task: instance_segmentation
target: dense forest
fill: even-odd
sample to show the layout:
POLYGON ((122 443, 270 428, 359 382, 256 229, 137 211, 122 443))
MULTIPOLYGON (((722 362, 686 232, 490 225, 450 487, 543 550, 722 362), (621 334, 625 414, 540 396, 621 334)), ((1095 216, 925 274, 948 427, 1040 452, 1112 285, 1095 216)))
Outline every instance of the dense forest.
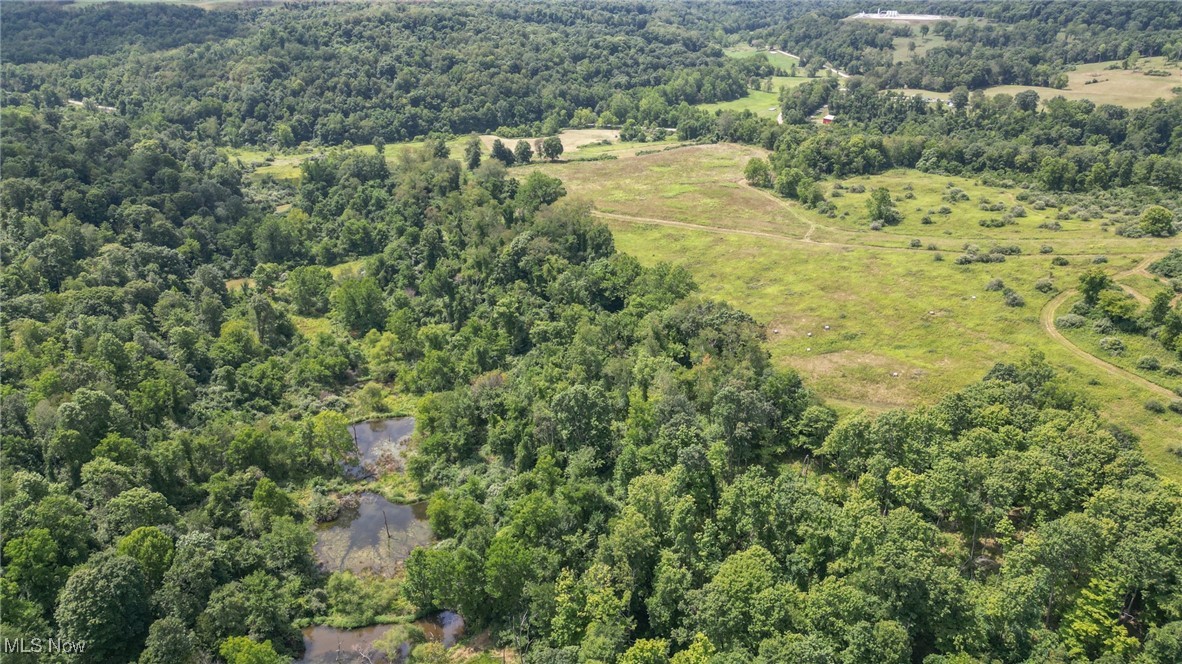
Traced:
MULTIPOLYGON (((507 133, 553 133, 567 124, 578 110, 596 108, 621 122, 634 115, 647 124, 664 121, 668 107, 737 98, 745 93, 748 80, 771 72, 750 69, 759 63, 723 59, 721 49, 663 5, 623 4, 603 5, 591 3, 509 4, 490 11, 484 5, 456 3, 445 6, 395 3, 338 7, 299 5, 243 13, 242 22, 255 18, 242 38, 197 43, 167 51, 116 49, 84 60, 5 67, 6 88, 51 105, 65 98, 90 99, 132 115, 151 116, 188 134, 233 145, 273 143, 287 147, 309 139, 325 143, 408 140, 435 131, 459 133, 507 128, 507 133), (658 93, 646 102, 639 93, 653 89, 658 93)), ((107 7, 87 9, 65 24, 74 29, 102 31, 109 22, 107 7)), ((43 17, 79 11, 37 3, 20 18, 33 25, 52 21, 43 17)), ((39 40, 34 48, 18 42, 18 55, 27 58, 49 45, 39 40)), ((123 11, 147 14, 169 11, 151 6, 123 11)), ((46 54, 56 60, 70 55, 71 47, 46 54)), ((149 30, 144 42, 166 42, 149 30)))
MULTIPOLYGON (((1125 662, 1182 662, 1182 489, 1152 472, 1132 434, 1101 419, 1094 404, 1067 389, 1040 355, 1002 359, 981 381, 927 406, 839 418, 794 372, 773 366, 756 319, 702 294, 686 271, 617 253, 611 234, 550 175, 524 167, 531 149, 452 155, 443 137, 475 131, 547 136, 582 123, 675 131, 682 140, 747 142, 772 151, 748 179, 825 211, 821 179, 900 167, 1018 179, 1038 198, 1076 197, 1128 209, 1123 234, 1173 234, 1182 200, 1182 103, 1175 99, 1133 111, 1089 103, 968 93, 991 83, 1048 81, 1072 63, 1177 51, 1181 13, 1164 3, 953 3, 899 6, 990 19, 976 27, 938 26, 960 44, 896 66, 878 56, 898 28, 836 23, 857 8, 848 3, 586 3, 287 5, 207 11, 169 5, 4 5, 5 33, 0 144, 0 346, 1 638, 85 640, 87 649, 49 662, 273 664, 302 655, 301 625, 368 624, 381 615, 452 611, 530 664, 1125 662), (418 423, 405 479, 424 498, 436 544, 415 550, 394 580, 319 569, 312 528, 358 487, 340 472, 354 452, 349 421, 387 413, 392 395, 411 398, 418 423), (692 104, 736 98, 777 70, 763 58, 724 58, 722 48, 740 41, 780 45, 866 76, 818 78, 783 94, 784 125, 746 113, 708 112, 692 104), (281 211, 224 151, 227 146, 332 145, 378 142, 375 153, 329 149, 304 162, 281 211), (880 91, 912 75, 935 88, 961 87, 952 108, 880 91), (995 52, 1031 65, 980 78, 968 66, 1003 64, 995 52), (429 137, 388 159, 380 142, 429 137), (841 116, 830 128, 806 121, 825 104, 841 116)), ((1110 284, 1096 277, 1094 297, 1073 316, 1182 338, 1179 314, 1121 320, 1110 284)), ((44 661, 34 654, 5 652, 4 661, 44 661)), ((434 652, 413 650, 412 662, 439 662, 434 652)), ((1182 277, 1176 256, 1156 269, 1182 277)))

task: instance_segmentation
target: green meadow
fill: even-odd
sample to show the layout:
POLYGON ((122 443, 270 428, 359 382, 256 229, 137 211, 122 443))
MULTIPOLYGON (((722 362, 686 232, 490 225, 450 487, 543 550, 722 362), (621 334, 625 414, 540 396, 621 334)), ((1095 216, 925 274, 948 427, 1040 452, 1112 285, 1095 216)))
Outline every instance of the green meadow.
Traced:
MULTIPOLYGON (((984 90, 985 95, 1007 94, 1014 95, 1025 90, 1035 90, 1043 101, 1059 96, 1072 100, 1088 99, 1097 104, 1110 104, 1133 108, 1148 106, 1158 99, 1169 99, 1176 95, 1175 90, 1182 88, 1182 67, 1177 63, 1170 63, 1163 57, 1141 58, 1135 68, 1123 69, 1121 61, 1108 61, 1079 65, 1067 74, 1068 83, 1063 89, 1045 87, 1010 85, 989 87, 984 90), (1168 75, 1151 75, 1147 73, 1155 70, 1168 75)), ((919 94, 926 97, 946 98, 948 94, 916 89, 903 89, 909 95, 919 94)), ((896 59, 900 58, 896 42, 896 59)))
MULTIPOLYGON (((706 296, 720 298, 752 314, 764 325, 774 361, 800 371, 821 396, 841 411, 880 410, 934 402, 946 393, 980 379, 997 361, 1017 361, 1032 350, 1044 353, 1067 385, 1083 394, 1109 418, 1143 437, 1146 455, 1163 474, 1182 479, 1182 460, 1167 450, 1182 435, 1182 415, 1146 412, 1145 402, 1163 396, 1088 358, 1100 352, 1091 339, 1071 337, 1086 353, 1079 354, 1047 333, 1039 316, 1055 295, 1074 288, 1082 271, 1092 266, 1096 255, 1108 257, 1102 267, 1115 275, 1132 269, 1147 255, 1163 252, 1176 241, 1126 239, 1105 231, 1098 222, 1063 222, 1065 231, 1040 231, 1036 226, 1053 211, 1032 213, 1014 226, 988 230, 978 225, 980 197, 1013 203, 1018 191, 978 184, 971 180, 900 171, 843 181, 837 218, 829 218, 742 183, 745 160, 763 153, 747 146, 715 145, 691 147, 607 162, 537 166, 563 179, 571 197, 591 202, 613 232, 618 248, 648 265, 663 261, 687 267, 706 296), (900 196, 908 183, 916 197, 897 204, 906 213, 903 223, 881 232, 867 229, 864 196, 847 191, 857 182, 869 189, 883 185, 900 196), (967 243, 987 247, 999 241, 1023 247, 1023 253, 1000 263, 957 265, 953 260, 967 243), (913 208, 934 205, 950 181, 971 197, 933 225, 923 225, 913 208), (1024 307, 1007 306, 1001 293, 984 287, 996 278, 1022 296, 1024 307), (1039 279, 1050 279, 1055 288, 1047 294, 1034 289, 1039 279), (1067 265, 1051 264, 1061 246, 1070 257, 1067 265), (921 248, 911 248, 912 237, 924 237, 921 248), (1049 242, 1056 253, 1038 253, 1049 242)), ((1131 371, 1144 350, 1130 342, 1126 355, 1113 365, 1131 371)), ((1147 379, 1174 387, 1180 380, 1140 371, 1147 379)), ((1059 314, 1069 311, 1069 302, 1058 307, 1059 314)))

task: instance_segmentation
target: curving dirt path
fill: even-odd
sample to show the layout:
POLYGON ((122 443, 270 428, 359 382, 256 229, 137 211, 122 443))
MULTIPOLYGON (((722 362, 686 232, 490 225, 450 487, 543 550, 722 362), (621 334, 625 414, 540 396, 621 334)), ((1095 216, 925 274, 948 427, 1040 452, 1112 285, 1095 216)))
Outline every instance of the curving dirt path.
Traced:
MULTIPOLYGON (((1077 357, 1115 377, 1123 378, 1160 396, 1170 399, 1176 398, 1176 394, 1168 389, 1122 368, 1112 364, 1078 347, 1063 335, 1055 325, 1056 313, 1061 304, 1077 292, 1075 289, 1063 291, 1047 302, 1040 313, 1040 322, 1043 329, 1051 338, 1077 357)), ((1157 256, 1149 256, 1136 266, 1117 275, 1117 277, 1130 275, 1143 271, 1157 256)), ((1146 304, 1149 300, 1131 288, 1121 286, 1140 301, 1146 304)))

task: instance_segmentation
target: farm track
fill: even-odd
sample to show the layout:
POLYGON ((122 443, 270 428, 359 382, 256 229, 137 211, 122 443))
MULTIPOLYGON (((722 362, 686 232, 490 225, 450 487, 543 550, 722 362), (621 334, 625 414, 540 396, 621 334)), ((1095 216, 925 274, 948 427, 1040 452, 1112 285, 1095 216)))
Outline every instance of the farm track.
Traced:
MULTIPOLYGON (((803 237, 797 237, 769 232, 708 226, 676 221, 611 213, 595 210, 591 213, 599 218, 651 225, 656 225, 730 235, 748 236, 845 249, 874 249, 909 252, 915 249, 874 245, 815 241, 810 237, 817 227, 815 223, 801 216, 782 201, 778 201, 799 220, 808 225, 809 229, 803 237)), ((1040 313, 1040 325, 1050 338, 1080 359, 1112 376, 1129 381, 1160 396, 1172 399, 1176 396, 1171 390, 1106 361, 1076 346, 1059 331, 1054 322, 1058 308, 1077 291, 1073 289, 1061 292, 1045 304, 1040 313)), ((1117 274, 1115 278, 1139 274, 1149 275, 1146 268, 1158 256, 1152 255, 1145 258, 1134 267, 1117 274)), ((1149 298, 1128 286, 1120 286, 1142 305, 1149 303, 1149 298)), ((771 194, 755 189, 762 194, 774 199, 771 194)))
MULTIPOLYGON (((802 216, 785 201, 777 199, 774 195, 752 187, 753 190, 777 202, 799 222, 809 227, 803 236, 796 236, 791 234, 714 226, 595 210, 591 215, 605 219, 651 225, 657 225, 723 234, 760 237, 817 246, 838 248, 848 250, 869 249, 899 252, 926 253, 911 247, 869 243, 856 243, 816 240, 811 237, 818 228, 835 233, 849 233, 841 229, 818 224, 802 216)), ((1043 254, 1023 253, 1012 256, 1008 256, 1006 260, 1015 260, 1045 258, 1043 254)), ((1057 252, 1056 255, 1073 257, 1088 256, 1095 256, 1097 252, 1057 252)), ((943 241, 962 241, 956 238, 943 237, 943 241)))
MULTIPOLYGON (((1168 389, 1122 368, 1112 364, 1078 347, 1064 336, 1055 325, 1056 313, 1061 304, 1078 292, 1073 289, 1063 291, 1046 303, 1040 313, 1040 323, 1044 330, 1051 338, 1077 357, 1115 377, 1122 378, 1150 391, 1159 396, 1172 399, 1176 397, 1175 393, 1168 389)), ((1145 269, 1157 256, 1149 256, 1136 266, 1117 275, 1119 277, 1142 273, 1146 273, 1145 269)), ((1149 299, 1132 289, 1122 285, 1123 289, 1127 291, 1142 303, 1148 303, 1149 299)))

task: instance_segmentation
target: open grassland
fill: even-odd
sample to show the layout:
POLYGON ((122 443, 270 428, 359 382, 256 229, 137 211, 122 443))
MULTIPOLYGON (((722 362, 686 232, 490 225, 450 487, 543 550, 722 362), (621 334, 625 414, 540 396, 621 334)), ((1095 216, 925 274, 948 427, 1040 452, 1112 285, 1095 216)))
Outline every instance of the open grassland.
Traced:
MULTIPOLYGON (((1107 69, 1120 62, 1110 61, 1081 65, 1068 74, 1068 85, 1064 90, 1046 87, 1009 85, 989 87, 984 90, 987 95, 1006 94, 1013 95, 1025 90, 1035 90, 1043 101, 1059 96, 1073 100, 1087 99, 1099 104, 1110 104, 1136 108, 1150 105, 1154 100, 1171 98, 1176 94, 1174 90, 1182 86, 1182 68, 1178 63, 1168 64, 1163 56, 1141 59, 1136 70, 1107 69), (1153 76, 1146 73, 1152 69, 1167 72, 1169 76, 1153 76)), ((902 90, 909 94, 945 98, 948 94, 914 89, 902 90)))
POLYGON ((935 35, 924 37, 917 34, 911 37, 897 37, 893 39, 894 62, 903 62, 925 56, 931 49, 945 45, 947 41, 944 37, 935 35), (916 46, 914 51, 910 50, 909 45, 913 41, 916 46))
MULTIPOLYGON (((778 92, 772 92, 757 90, 750 90, 745 96, 735 100, 699 105, 699 107, 709 111, 750 111, 758 116, 766 118, 774 118, 778 116, 779 110, 779 97, 778 92)), ((782 79, 794 81, 796 78, 776 77, 782 79)))
MULTIPOLYGON (((254 149, 232 149, 225 151, 228 157, 241 163, 243 167, 252 171, 252 177, 260 179, 269 177, 281 181, 298 180, 302 161, 332 151, 352 151, 369 154, 376 154, 376 147, 369 144, 321 149, 298 149, 283 151, 270 151, 254 149)), ((564 146, 563 159, 574 159, 613 153, 628 155, 653 146, 646 143, 622 143, 618 141, 619 130, 608 128, 566 129, 560 136, 564 146)), ((426 141, 411 141, 384 145, 384 152, 387 162, 394 163, 404 151, 421 148, 426 141)), ((520 140, 525 140, 532 145, 539 137, 515 138, 504 138, 490 134, 480 135, 485 159, 494 141, 499 137, 510 149, 520 140)), ((453 158, 462 158, 465 145, 470 140, 467 135, 450 139, 446 144, 453 158)))
POLYGON ((1070 206, 1049 206, 1042 210, 1037 209, 1036 202, 1048 198, 1031 191, 1027 201, 1017 200, 1021 189, 985 185, 971 178, 933 175, 905 169, 896 169, 878 175, 854 177, 842 181, 827 183, 827 194, 837 209, 836 218, 825 221, 829 225, 853 232, 875 235, 930 239, 941 248, 959 249, 962 244, 954 240, 973 242, 984 249, 993 244, 1016 244, 1026 251, 1038 252, 1045 244, 1059 253, 1089 254, 1141 252, 1142 247, 1113 238, 1111 229, 1103 225, 1103 219, 1056 218, 1070 206), (873 189, 887 188, 904 220, 899 224, 885 226, 881 231, 871 231, 867 202, 873 189), (1012 216, 1012 223, 1001 227, 989 227, 981 224, 999 220, 1008 214, 1012 216), (950 192, 959 189, 968 199, 953 201, 950 192), (1039 226, 1056 223, 1060 230, 1050 230, 1039 226), (982 204, 1004 208, 1000 210, 983 210, 982 204))
POLYGON ((747 46, 736 46, 725 50, 724 53, 729 57, 742 58, 753 57, 763 54, 771 65, 788 72, 791 67, 799 65, 799 59, 788 54, 776 51, 770 51, 747 46))
MULTIPOLYGON (((698 105, 707 111, 750 111, 761 117, 776 118, 779 113, 779 91, 784 88, 792 88, 808 80, 807 76, 776 76, 771 79, 771 90, 750 90, 744 97, 730 101, 698 105)), ((783 53, 747 47, 735 47, 725 50, 726 55, 737 58, 747 58, 763 55, 769 63, 785 72, 792 71, 793 67, 799 64, 799 59, 783 53)))
POLYGON ((1127 289, 1131 288, 1143 297, 1147 299, 1151 298, 1158 292, 1163 290, 1172 291, 1172 288, 1162 278, 1151 275, 1141 274, 1137 273, 1118 277, 1116 281, 1127 289))
MULTIPOLYGON (((1182 437, 1182 415, 1147 413, 1143 403, 1163 396, 1058 341, 1045 329, 1040 315, 1055 295, 1035 291, 1034 282, 1049 277, 1059 291, 1074 288, 1080 272, 1092 264, 1087 252, 1110 256, 1105 268, 1114 274, 1131 271, 1147 255, 1166 251, 1160 240, 1132 240, 1081 227, 1071 241, 1082 250, 1064 266, 1052 266, 1052 256, 1036 252, 1045 239, 1006 236, 1006 242, 1034 248, 1003 263, 958 266, 950 260, 966 241, 977 243, 982 231, 965 208, 966 220, 947 220, 947 231, 932 238, 955 252, 910 249, 906 234, 853 230, 853 221, 826 218, 741 183, 745 160, 762 152, 750 147, 719 145, 687 148, 607 162, 537 166, 563 179, 572 198, 590 201, 614 233, 618 248, 646 264, 668 262, 684 266, 696 277, 704 295, 729 301, 765 323, 771 352, 776 363, 798 369, 827 401, 841 409, 882 409, 936 401, 941 395, 980 379, 996 361, 1016 361, 1032 350, 1043 351, 1068 385, 1086 395, 1109 418, 1142 436, 1147 456, 1163 474, 1182 479, 1182 460, 1166 450, 1182 437), (1026 306, 1006 307, 1001 293, 985 291, 985 284, 996 277, 1022 296, 1026 306)), ((947 178, 900 172, 877 177, 911 181, 917 194, 942 189, 947 178)), ((1019 229, 1033 234, 1034 227, 1025 220, 1019 229)), ((909 219, 913 229, 927 228, 909 219)), ((989 192, 997 198, 1010 192, 989 192)))

